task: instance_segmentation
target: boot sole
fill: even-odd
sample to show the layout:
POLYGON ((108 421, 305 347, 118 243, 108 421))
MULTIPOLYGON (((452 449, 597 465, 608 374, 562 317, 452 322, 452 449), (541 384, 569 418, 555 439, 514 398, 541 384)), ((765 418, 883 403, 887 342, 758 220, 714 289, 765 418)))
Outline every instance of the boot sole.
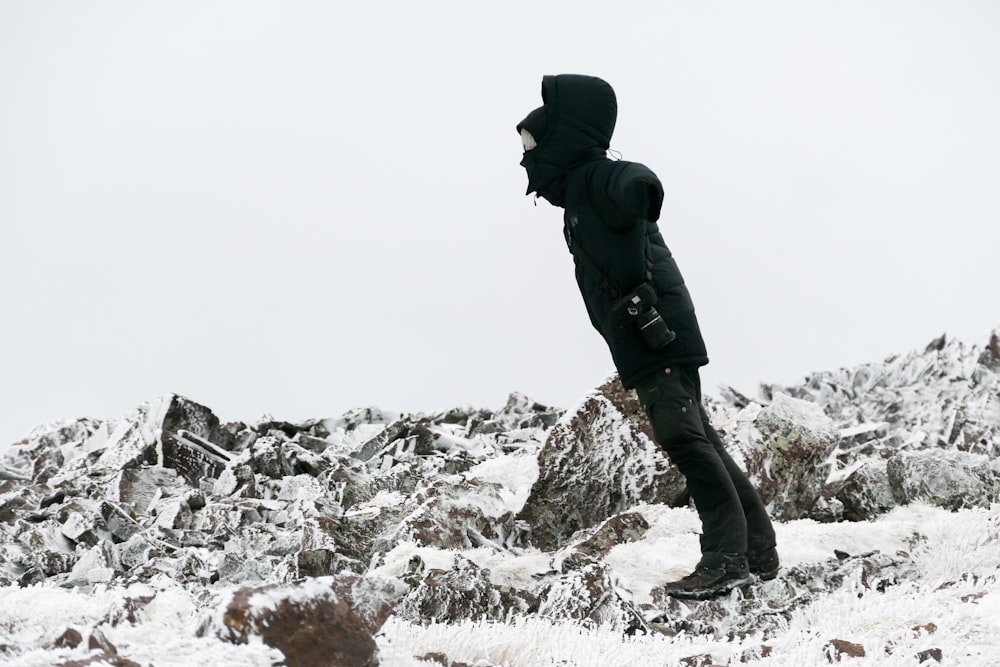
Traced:
POLYGON ((743 578, 728 580, 710 588, 695 590, 685 590, 681 589, 675 590, 665 589, 666 594, 672 597, 680 599, 690 599, 703 600, 708 599, 731 592, 734 589, 754 582, 754 576, 748 576, 743 578))

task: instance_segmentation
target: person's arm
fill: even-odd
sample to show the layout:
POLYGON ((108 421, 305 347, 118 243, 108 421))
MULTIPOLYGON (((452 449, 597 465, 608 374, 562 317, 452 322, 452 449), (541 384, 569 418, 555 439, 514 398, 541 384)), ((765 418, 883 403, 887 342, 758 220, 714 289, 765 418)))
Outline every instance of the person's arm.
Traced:
POLYGON ((603 182, 597 186, 602 188, 607 199, 616 208, 616 215, 605 215, 605 222, 615 231, 626 232, 639 220, 654 222, 659 219, 664 195, 662 186, 656 175, 644 165, 636 163, 616 163, 608 172, 603 182))

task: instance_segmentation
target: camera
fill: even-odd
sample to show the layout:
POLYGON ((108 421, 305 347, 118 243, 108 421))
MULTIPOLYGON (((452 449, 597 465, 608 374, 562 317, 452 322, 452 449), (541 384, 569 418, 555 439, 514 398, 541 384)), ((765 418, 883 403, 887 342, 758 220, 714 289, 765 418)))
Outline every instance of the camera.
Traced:
POLYGON ((656 292, 648 283, 644 283, 623 299, 623 308, 625 312, 635 323, 649 349, 658 350, 664 347, 676 339, 676 333, 670 329, 657 310, 653 307, 657 300, 656 292))

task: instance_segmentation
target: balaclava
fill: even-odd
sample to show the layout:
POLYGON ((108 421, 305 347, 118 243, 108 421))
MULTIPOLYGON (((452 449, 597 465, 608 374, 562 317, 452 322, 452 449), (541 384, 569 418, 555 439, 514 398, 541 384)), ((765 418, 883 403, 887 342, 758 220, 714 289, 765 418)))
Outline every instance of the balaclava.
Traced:
POLYGON ((534 148, 543 138, 547 129, 548 123, 547 111, 545 107, 541 106, 532 111, 528 116, 517 125, 517 130, 521 133, 524 146, 526 151, 534 148), (523 134, 528 132, 528 138, 523 134))

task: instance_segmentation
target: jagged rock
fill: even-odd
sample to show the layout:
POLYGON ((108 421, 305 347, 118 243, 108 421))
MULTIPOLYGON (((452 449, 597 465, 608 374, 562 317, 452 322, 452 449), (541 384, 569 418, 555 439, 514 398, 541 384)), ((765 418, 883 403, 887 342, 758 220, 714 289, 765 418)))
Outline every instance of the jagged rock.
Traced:
POLYGON ((820 496, 815 502, 807 514, 808 518, 821 523, 832 523, 842 521, 845 517, 845 507, 843 502, 836 497, 834 489, 829 485, 826 486, 820 496))
POLYGON ((640 540, 648 529, 649 524, 641 514, 636 512, 630 512, 612 517, 597 527, 589 537, 572 547, 572 550, 596 559, 602 559, 617 545, 640 540))
POLYGON ((1000 330, 994 330, 991 334, 988 341, 984 347, 982 352, 978 359, 978 363, 995 372, 1000 372, 1000 330))
POLYGON ((939 648, 933 648, 918 652, 916 657, 918 663, 923 664, 932 660, 936 662, 942 662, 943 658, 943 651, 939 648))
MULTIPOLYGON (((797 611, 836 588, 871 596, 913 577, 907 555, 874 553, 785 568, 776 580, 751 585, 712 601, 678 601, 653 591, 653 604, 637 606, 615 578, 607 556, 616 545, 641 538, 646 522, 631 510, 638 502, 676 504, 684 501, 683 480, 653 444, 637 401, 612 378, 543 435, 559 413, 515 393, 501 411, 459 409, 429 417, 356 411, 339 420, 219 424, 208 408, 168 396, 115 420, 65 422, 38 430, 5 457, 0 478, 0 584, 98 588, 136 585, 136 601, 117 606, 91 628, 133 622, 167 580, 205 604, 205 587, 254 582, 247 599, 266 600, 278 589, 291 618, 325 617, 337 599, 357 614, 356 627, 371 637, 395 606, 407 621, 499 620, 526 613, 635 630, 654 626, 669 632, 766 641, 797 611), (496 575, 461 557, 449 569, 425 571, 419 558, 400 580, 375 581, 362 575, 374 567, 397 568, 388 551, 405 539, 424 554, 471 548, 509 566, 511 555, 535 563, 496 575), (537 453, 539 475, 521 516, 509 512, 534 468, 537 453), (302 576, 328 580, 332 595, 318 594, 302 576), (522 469, 513 456, 493 467, 491 459, 517 452, 533 465, 522 469), (518 478, 518 496, 488 480, 518 478), (528 577, 527 566, 543 570, 547 561, 557 570, 528 577), (550 553, 522 552, 534 528, 533 545, 550 553), (363 462, 350 454, 370 453, 363 462)), ((768 406, 730 392, 740 411, 706 399, 706 407, 737 460, 747 467, 778 519, 801 515, 828 521, 871 518, 899 503, 920 500, 955 508, 997 500, 999 468, 983 457, 999 451, 1000 393, 990 347, 969 350, 944 337, 922 351, 866 367, 817 376, 787 393, 772 391, 768 406), (822 454, 840 438, 832 457, 822 454)), ((263 635, 282 602, 248 607, 247 636, 263 635)), ((983 591, 963 591, 955 600, 982 604, 983 591)), ((907 644, 909 654, 933 644, 907 644)))
POLYGON ((73 485, 82 474, 97 475, 103 471, 115 473, 147 463, 159 463, 169 468, 174 461, 169 457, 170 447, 164 452, 163 434, 189 434, 210 441, 214 439, 224 447, 231 442, 231 435, 219 427, 219 421, 209 409, 180 396, 171 394, 142 405, 119 420, 79 420, 55 424, 33 432, 24 440, 13 445, 8 456, 17 468, 22 461, 32 466, 33 478, 36 482, 47 482, 56 487, 65 484, 73 485))
POLYGON ((91 630, 88 640, 88 648, 93 651, 99 650, 106 654, 117 655, 118 651, 117 647, 111 642, 99 628, 95 628, 91 630))
POLYGON ((455 555, 450 571, 431 569, 424 575, 422 562, 412 563, 412 572, 403 578, 409 580, 413 588, 396 608, 396 612, 401 618, 415 622, 447 622, 452 623, 463 620, 507 620, 511 615, 534 613, 538 608, 538 598, 530 592, 492 584, 489 578, 490 573, 464 557, 455 555))
POLYGON ((699 654, 697 655, 687 656, 680 659, 678 663, 684 667, 716 667, 717 664, 711 654, 699 654))
POLYGON ((106 496, 109 500, 126 505, 135 513, 146 514, 154 501, 165 495, 177 495, 185 492, 190 488, 174 469, 145 465, 134 468, 128 468, 121 471, 109 485, 110 493, 106 496))
POLYGON ((124 507, 114 501, 103 501, 100 506, 100 512, 106 528, 114 541, 119 542, 127 541, 137 532, 143 528, 129 508, 124 507))
POLYGON ((375 549, 382 552, 388 552, 401 541, 411 541, 422 546, 432 546, 443 549, 466 549, 474 547, 489 546, 501 548, 505 546, 520 546, 524 536, 516 527, 513 514, 506 510, 499 485, 479 480, 463 480, 450 484, 433 484, 415 493, 406 503, 410 509, 394 526, 376 540, 375 549))
POLYGON ((80 419, 59 421, 37 427, 29 432, 25 438, 13 444, 6 456, 9 460, 6 468, 18 471, 30 471, 31 478, 37 483, 45 482, 60 469, 64 462, 62 448, 78 446, 89 438, 101 423, 95 419, 80 419))
POLYGON ((114 554, 110 544, 105 540, 81 553, 68 576, 66 584, 76 586, 110 582, 115 573, 114 566, 114 554))
POLYGON ((506 405, 496 414, 496 421, 504 425, 503 431, 534 428, 548 429, 555 425, 563 414, 562 410, 543 405, 518 392, 510 393, 506 405))
POLYGON ((883 459, 868 459, 847 476, 836 492, 836 498, 843 504, 843 517, 851 521, 866 521, 888 511, 898 505, 890 481, 887 462, 883 459))
POLYGON ((562 575, 547 584, 539 591, 540 602, 538 614, 557 620, 573 620, 596 626, 606 626, 629 632, 647 628, 642 613, 630 600, 630 596, 614 577, 606 563, 586 555, 579 551, 573 551, 561 564, 562 575))
POLYGON ((612 376, 589 395, 576 410, 566 414, 550 431, 539 454, 539 476, 524 507, 517 518, 526 521, 531 527, 533 544, 542 550, 553 550, 563 544, 576 531, 591 527, 642 502, 675 505, 685 498, 686 486, 683 477, 654 443, 648 421, 633 392, 624 390, 617 376, 612 376))
POLYGON ((34 509, 39 507, 40 496, 32 487, 19 488, 13 485, 9 490, 0 492, 0 524, 12 525, 20 518, 34 509))
POLYGON ((213 435, 212 428, 218 426, 218 420, 208 409, 180 396, 171 394, 142 405, 119 421, 103 422, 99 428, 81 447, 97 456, 91 468, 112 470, 116 472, 145 463, 171 463, 159 460, 161 453, 156 450, 163 432, 191 431, 208 439, 213 435))
POLYGON ((773 518, 780 520, 788 520, 805 517, 822 492, 829 472, 827 458, 837 443, 838 435, 832 421, 816 405, 782 394, 776 394, 768 406, 750 405, 735 417, 734 437, 736 442, 728 448, 735 461, 742 464, 773 518))
POLYGON ((176 470, 190 485, 197 485, 202 478, 216 478, 232 458, 228 452, 191 432, 182 429, 177 432, 164 430, 160 436, 162 459, 162 466, 176 470))
POLYGON ((289 440, 269 435, 258 438, 247 450, 247 455, 240 460, 246 463, 253 471, 271 479, 279 480, 285 477, 303 474, 315 474, 319 471, 317 464, 319 460, 314 453, 289 440))
POLYGON ((985 345, 969 345, 943 336, 930 343, 926 349, 893 356, 880 363, 871 363, 836 371, 811 374, 798 386, 761 385, 762 394, 767 398, 779 391, 817 404, 842 428, 854 428, 867 423, 884 424, 888 436, 872 444, 894 450, 930 447, 947 447, 997 457, 1000 453, 1000 375, 993 352, 1000 339, 1000 330, 994 330, 985 345))
POLYGON ((376 435, 365 442, 353 455, 361 461, 380 460, 388 446, 398 440, 411 440, 414 452, 418 449, 429 451, 435 438, 425 425, 408 417, 404 417, 396 420, 389 424, 376 435))
POLYGON ((149 562, 152 558, 162 555, 162 551, 145 537, 140 535, 133 535, 127 541, 112 545, 112 565, 118 574, 128 574, 149 562))
POLYGON ((34 573, 47 577, 51 577, 65 573, 73 568, 79 557, 74 549, 74 545, 62 532, 62 525, 53 520, 47 520, 35 526, 22 524, 21 529, 15 536, 16 541, 23 549, 12 558, 12 562, 22 570, 22 584, 35 582, 34 573))
POLYGON ((904 503, 920 500, 951 510, 967 507, 983 507, 1000 498, 1000 471, 994 468, 987 457, 958 451, 936 450, 926 450, 915 452, 901 452, 887 461, 887 476, 895 497, 899 502, 904 503))
POLYGON ((370 622, 353 610, 347 601, 336 593, 329 579, 318 579, 291 586, 270 585, 239 589, 209 626, 202 629, 202 633, 212 632, 221 639, 235 643, 247 643, 255 637, 284 653, 288 667, 310 667, 316 665, 352 667, 374 667, 378 665, 377 648, 370 629, 370 622))
POLYGON ((56 515, 56 519, 62 524, 61 533, 75 544, 81 544, 92 547, 97 544, 99 537, 98 533, 104 528, 103 519, 100 514, 100 506, 97 502, 84 499, 72 501, 61 506, 56 515))
POLYGON ((761 644, 763 645, 749 648, 741 652, 739 656, 739 660, 741 663, 754 662, 770 657, 773 651, 772 647, 766 644, 761 644))
POLYGON ((83 640, 82 634, 76 628, 67 628, 53 643, 54 648, 76 648, 82 644, 83 640))
MULTIPOLYGON (((26 471, 17 469, 0 462, 0 483, 12 481, 27 481, 31 479, 31 475, 26 471)), ((0 486, 0 492, 2 492, 2 486, 0 486)))

